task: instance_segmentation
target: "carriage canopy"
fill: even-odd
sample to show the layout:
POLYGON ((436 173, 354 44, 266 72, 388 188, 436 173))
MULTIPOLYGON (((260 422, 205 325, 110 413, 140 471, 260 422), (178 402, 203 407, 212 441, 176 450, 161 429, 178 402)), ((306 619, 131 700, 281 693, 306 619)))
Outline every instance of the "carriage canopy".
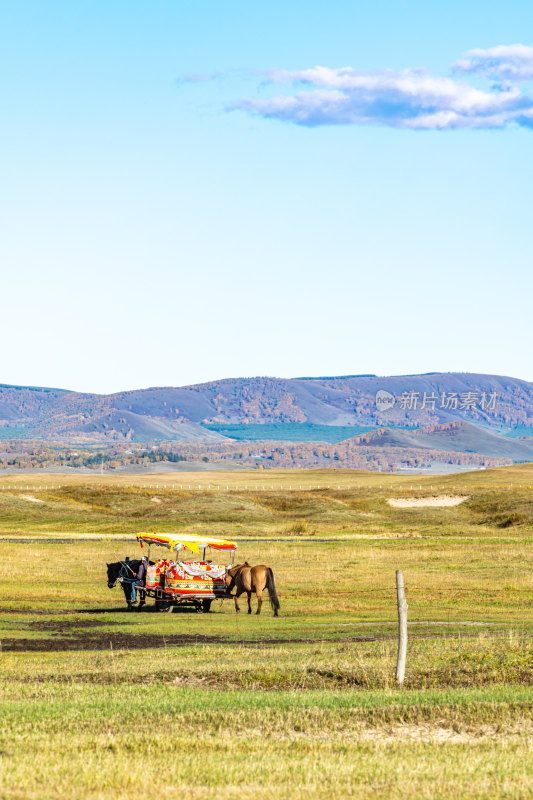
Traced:
POLYGON ((142 532, 137 534, 136 537, 142 547, 143 543, 149 544, 154 544, 162 546, 172 550, 178 551, 186 547, 194 553, 199 553, 200 549, 204 549, 208 547, 219 550, 234 551, 237 549, 237 544, 231 541, 227 540, 209 537, 204 537, 188 534, 178 534, 172 535, 142 532))

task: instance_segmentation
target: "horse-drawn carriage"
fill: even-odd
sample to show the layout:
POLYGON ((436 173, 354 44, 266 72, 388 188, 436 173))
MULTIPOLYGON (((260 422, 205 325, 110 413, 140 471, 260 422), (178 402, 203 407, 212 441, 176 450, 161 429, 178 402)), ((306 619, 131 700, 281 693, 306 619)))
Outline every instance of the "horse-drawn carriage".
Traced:
POLYGON ((236 612, 240 611, 238 599, 245 592, 248 602, 248 613, 251 613, 251 595, 255 593, 258 605, 256 614, 261 614, 262 592, 267 589, 274 616, 278 616, 279 603, 272 569, 265 565, 252 566, 246 562, 234 566, 234 557, 237 544, 228 540, 184 534, 168 535, 152 533, 139 533, 136 537, 142 547, 148 545, 148 554, 145 558, 132 560, 127 558, 123 561, 107 564, 108 587, 113 588, 117 582, 121 583, 129 610, 132 610, 139 593, 139 610, 145 603, 146 596, 154 598, 158 611, 171 611, 176 606, 191 606, 198 611, 209 612, 212 600, 233 597, 236 612), (231 563, 227 565, 214 564, 206 558, 206 551, 211 549, 231 553, 231 563), (175 552, 175 559, 150 561, 150 549, 154 544, 175 552), (193 554, 202 554, 202 561, 182 560, 181 556, 188 550, 193 554))
POLYGON ((213 599, 227 597, 226 584, 226 572, 233 564, 235 552, 237 546, 235 542, 209 537, 201 537, 185 534, 168 535, 152 533, 140 533, 135 536, 143 548, 146 544, 148 548, 146 572, 141 584, 137 577, 137 570, 141 560, 118 562, 120 568, 113 583, 109 570, 116 565, 108 565, 108 585, 111 587, 117 581, 122 584, 128 605, 131 609, 136 601, 136 594, 140 594, 139 607, 144 604, 146 596, 153 598, 159 611, 171 611, 174 606, 191 606, 200 611, 209 612, 213 599), (210 560, 206 560, 206 552, 212 549, 231 553, 231 563, 227 565, 213 564, 210 560), (175 554, 173 558, 150 561, 150 550, 153 545, 164 547, 175 554), (202 560, 197 561, 180 558, 188 552, 199 555, 202 550, 202 560))

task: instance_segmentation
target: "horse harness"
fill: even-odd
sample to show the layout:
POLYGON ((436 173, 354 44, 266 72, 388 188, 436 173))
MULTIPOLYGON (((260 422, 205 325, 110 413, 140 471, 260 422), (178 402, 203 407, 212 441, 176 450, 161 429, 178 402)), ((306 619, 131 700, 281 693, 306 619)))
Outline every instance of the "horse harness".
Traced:
POLYGON ((127 561, 121 561, 121 568, 118 574, 113 583, 112 588, 116 585, 117 581, 122 582, 120 583, 126 582, 128 583, 136 581, 136 574, 127 561), (126 577, 127 571, 128 570, 135 576, 132 578, 126 577))

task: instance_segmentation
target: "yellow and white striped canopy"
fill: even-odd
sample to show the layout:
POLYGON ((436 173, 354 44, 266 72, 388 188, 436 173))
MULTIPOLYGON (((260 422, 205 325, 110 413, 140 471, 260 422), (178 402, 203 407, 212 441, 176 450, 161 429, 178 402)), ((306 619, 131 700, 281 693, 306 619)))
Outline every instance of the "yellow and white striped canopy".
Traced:
POLYGON ((178 534, 172 535, 140 532, 135 536, 141 545, 145 544, 156 544, 177 551, 183 548, 187 548, 195 553, 199 553, 200 549, 211 547, 218 550, 224 550, 233 551, 237 549, 237 544, 231 541, 209 537, 203 537, 195 535, 185 534, 178 534))

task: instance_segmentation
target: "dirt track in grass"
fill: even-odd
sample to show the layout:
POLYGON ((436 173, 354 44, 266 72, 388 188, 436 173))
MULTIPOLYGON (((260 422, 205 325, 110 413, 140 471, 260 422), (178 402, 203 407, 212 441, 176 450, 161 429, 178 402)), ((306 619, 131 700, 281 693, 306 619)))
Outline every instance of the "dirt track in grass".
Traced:
MULTIPOLYGON (((294 644, 314 644, 323 643, 325 639, 297 639, 277 638, 257 640, 229 640, 221 636, 174 634, 166 636, 155 634, 131 634, 111 633, 87 634, 83 633, 49 639, 3 638, 0 641, 2 652, 42 652, 87 651, 162 649, 169 647, 183 647, 202 644, 220 644, 237 646, 258 647, 294 644)), ((394 640, 397 636, 389 635, 348 637, 334 640, 338 642, 368 642, 394 640)))
MULTIPOLYGON (((73 633, 69 636, 54 635, 54 631, 63 632, 75 625, 60 627, 55 623, 51 623, 51 627, 41 628, 52 633, 53 638, 46 639, 14 638, 9 637, 0 639, 0 649, 4 652, 44 652, 91 651, 162 649, 173 647, 188 647, 196 645, 224 645, 257 649, 289 645, 314 645, 330 643, 347 644, 393 641, 397 641, 397 634, 384 634, 349 636, 329 640, 322 637, 310 638, 274 638, 230 640, 222 636, 212 635, 171 634, 167 635, 157 634, 132 634, 120 632, 98 633, 73 633)), ((423 634, 410 635, 410 640, 422 640, 454 638, 444 634, 423 634)), ((478 634, 463 634, 462 639, 477 638, 478 634)), ((83 627, 92 627, 91 623, 83 627)))

